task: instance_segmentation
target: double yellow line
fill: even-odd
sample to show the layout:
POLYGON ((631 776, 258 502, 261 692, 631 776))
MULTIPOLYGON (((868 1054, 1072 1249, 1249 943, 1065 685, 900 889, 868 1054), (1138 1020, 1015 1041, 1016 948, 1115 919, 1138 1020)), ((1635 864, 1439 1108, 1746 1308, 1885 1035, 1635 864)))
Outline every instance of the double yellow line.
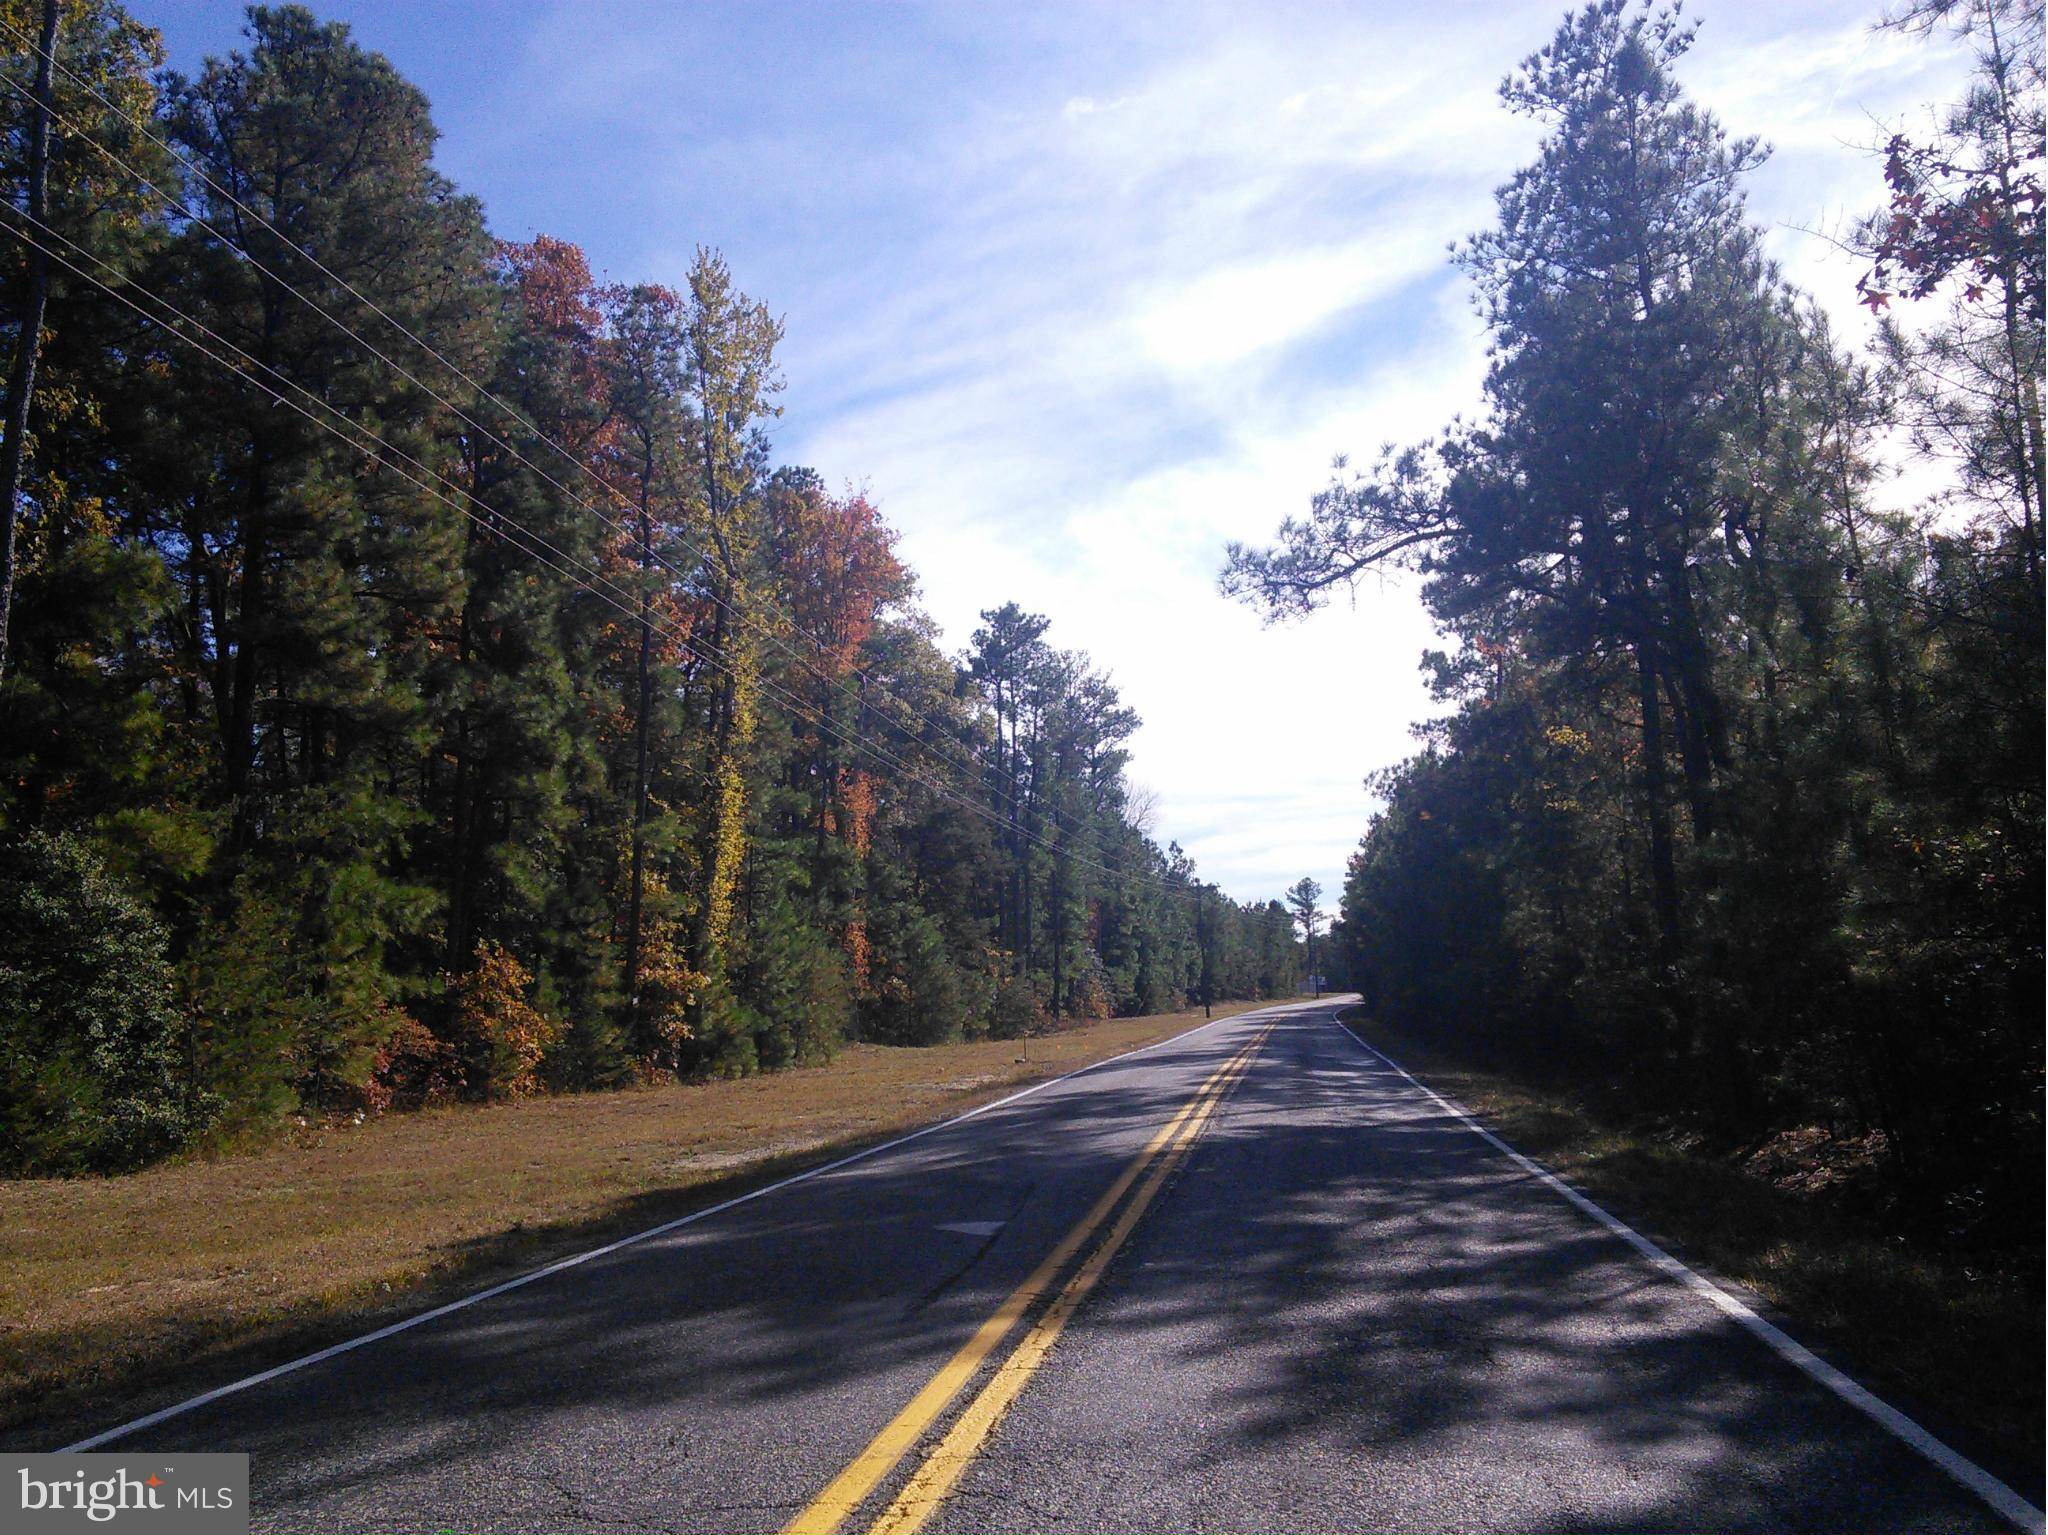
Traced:
POLYGON ((1269 1022, 1247 1046, 1212 1073, 1186 1105, 1155 1136, 1048 1255, 879 1434, 787 1527, 783 1535, 833 1535, 915 1446, 1013 1328, 1050 1290, 1055 1280, 1122 1206, 1106 1233, 872 1526, 870 1535, 914 1535, 952 1489, 1005 1410, 1013 1402, 1189 1148, 1224 1095, 1247 1068, 1273 1027, 1269 1022))

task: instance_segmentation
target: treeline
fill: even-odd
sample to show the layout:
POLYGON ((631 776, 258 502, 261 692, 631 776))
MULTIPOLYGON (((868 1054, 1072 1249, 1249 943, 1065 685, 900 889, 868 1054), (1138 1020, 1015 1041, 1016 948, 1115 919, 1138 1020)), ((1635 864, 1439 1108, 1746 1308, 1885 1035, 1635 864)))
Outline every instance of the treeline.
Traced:
POLYGON ((0 743, 0 1169, 115 1168, 303 1113, 613 1085, 648 1076, 742 1073, 820 1058, 846 1037, 912 1044, 1294 989, 1299 965, 1285 910, 1205 893, 1185 855, 1153 845, 1124 769, 1137 718, 1087 657, 1048 644, 1045 619, 996 607, 962 659, 943 654, 875 506, 771 455, 780 323, 702 249, 683 287, 599 282, 573 244, 493 240, 479 205, 434 171, 428 103, 385 60, 299 7, 251 9, 245 49, 187 75, 163 70, 158 38, 107 0, 3 0, 4 92, 7 593, 0 743))
POLYGON ((1385 802, 1351 861, 1334 946, 1378 1015, 1478 1052, 1600 1086, 1622 1105, 1681 1118, 1730 1148, 1818 1128, 1851 1165, 1873 1156, 1894 1214, 1942 1240, 2003 1246, 2039 1240, 2043 1012, 2042 9, 2037 0, 1922 0, 1886 24, 1919 35, 1960 32, 1977 59, 1967 96, 1883 147, 1883 205, 1848 238, 1864 255, 1860 298, 1885 319, 1872 351, 1851 351, 1765 257, 1742 187, 1765 154, 1686 98, 1674 74, 1692 33, 1675 15, 1604 0, 1577 13, 1503 85, 1506 105, 1548 125, 1539 156, 1498 190, 1499 223, 1460 248, 1492 340, 1483 411, 1337 479, 1267 550, 1233 549, 1224 585, 1278 616, 1304 611, 1363 570, 1405 567, 1455 648, 1424 658, 1436 695, 1456 708, 1422 731, 1423 751, 1373 780, 1385 802), (1891 467, 1939 487, 1908 512, 1886 511, 1891 467))

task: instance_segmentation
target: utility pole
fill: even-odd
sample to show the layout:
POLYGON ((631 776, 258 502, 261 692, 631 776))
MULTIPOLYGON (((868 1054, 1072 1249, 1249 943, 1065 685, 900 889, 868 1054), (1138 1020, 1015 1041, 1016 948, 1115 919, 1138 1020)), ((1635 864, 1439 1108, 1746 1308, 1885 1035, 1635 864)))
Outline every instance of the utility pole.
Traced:
MULTIPOLYGON (((50 281, 49 260, 38 243, 28 249, 28 285, 5 402, 4 443, 0 443, 0 676, 4 676, 8 656, 12 598, 15 586, 20 493, 27 426, 50 281)), ((36 230, 47 234, 49 137, 54 108, 52 70, 60 13, 60 0, 43 0, 27 151, 27 214, 36 230)))
POLYGON ((1198 900, 1197 919, 1198 941, 1201 953, 1202 977, 1201 985, 1205 1019, 1212 1016, 1213 990, 1213 962, 1212 958, 1213 918, 1210 911, 1211 886, 1201 883, 1197 888, 1198 900))

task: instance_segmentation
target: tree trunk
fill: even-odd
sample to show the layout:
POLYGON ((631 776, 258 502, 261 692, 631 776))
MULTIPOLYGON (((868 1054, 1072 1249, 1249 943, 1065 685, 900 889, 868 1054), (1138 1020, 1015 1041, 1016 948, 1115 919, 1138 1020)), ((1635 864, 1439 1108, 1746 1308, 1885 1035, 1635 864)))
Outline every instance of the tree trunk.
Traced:
POLYGON ((723 941, 731 894, 736 885, 739 829, 735 823, 744 813, 743 786, 734 783, 741 770, 734 748, 752 731, 738 728, 743 713, 751 715, 752 701, 741 694, 741 675, 751 662, 742 652, 744 642, 728 619, 744 598, 730 565, 715 597, 715 614, 708 652, 723 670, 714 694, 710 724, 711 751, 709 756, 712 802, 699 849, 703 894, 692 926, 691 969, 708 977, 723 941))
POLYGON ((1064 868, 1064 839, 1060 837, 1058 814, 1053 816, 1054 846, 1049 881, 1051 960, 1051 1016, 1056 1023, 1061 1017, 1064 976, 1065 913, 1063 908, 1065 893, 1064 868))
MULTIPOLYGON (((17 561, 16 551, 25 442, 50 281, 49 261, 39 245, 30 245, 28 255, 28 289, 5 400, 4 440, 0 444, 0 678, 5 675, 17 561)), ((60 12, 60 0, 43 0, 28 147, 27 212, 39 241, 43 236, 48 217, 48 143, 53 112, 52 69, 60 12)))
POLYGON ((835 787, 835 776, 829 743, 835 687, 827 681, 820 688, 818 747, 815 759, 816 796, 812 883, 812 903, 814 913, 822 913, 824 904, 828 842, 828 819, 831 813, 835 787))
POLYGON ((744 785, 735 782, 741 770, 732 750, 736 737, 743 742, 752 732, 753 697, 739 691, 752 658, 741 653, 746 641, 741 631, 739 608, 744 599, 741 566, 726 535, 714 439, 715 417, 711 399, 700 384, 699 403, 702 433, 701 461, 708 528, 721 562, 713 577, 714 618, 709 656, 722 672, 722 684, 715 690, 711 724, 712 813, 707 819, 701 849, 702 898, 691 929, 690 966, 700 976, 710 975, 717 951, 722 945, 743 837, 744 785), (745 728, 736 730, 744 714, 745 728))
MULTIPOLYGON (((2020 492, 2022 512, 2023 564, 2029 586, 2038 599, 2042 589, 2041 539, 2048 509, 2044 504, 2044 467, 2041 399, 2036 367, 2029 365, 2019 338, 2018 319, 2027 304, 2010 249, 2000 257, 2000 274, 2004 339, 2016 393, 2013 403, 2016 430, 2012 444, 2016 489, 2020 492)), ((2010 167, 2020 162, 2013 132, 2014 110, 2008 88, 2009 63, 1998 28, 1997 9, 1988 7, 1985 14, 1995 59, 1999 123, 2005 156, 1996 163, 2002 201, 2010 209, 2018 204, 2010 167)))
POLYGON ((1712 682, 1710 653, 1700 624, 1682 541, 1676 537, 1666 540, 1660 558, 1666 606, 1669 610, 1676 690, 1674 720, 1679 732, 1680 763, 1695 840, 1704 842, 1713 835, 1715 818, 1712 795, 1714 771, 1729 762, 1726 716, 1712 682))
POLYGON ((1041 765, 1044 754, 1042 717, 1034 717, 1034 730, 1023 791, 1020 797, 1017 842, 1021 888, 1019 927, 1021 973, 1028 977, 1034 967, 1037 936, 1035 886, 1032 874, 1032 849, 1036 842, 1035 827, 1041 823, 1038 815, 1041 765))
POLYGON ((1658 681, 1647 645, 1636 645, 1647 821, 1650 843, 1650 865, 1660 964, 1668 970, 1676 965, 1679 954, 1679 902, 1670 811, 1666 796, 1667 774, 1658 681))
POLYGON ((652 1053, 656 1042, 644 1037, 645 1021, 640 1002, 644 897, 645 832, 649 789, 650 723, 652 696, 652 642, 650 568, 652 563, 650 502, 652 471, 652 440, 644 443, 638 514, 638 564, 641 585, 637 669, 637 706, 627 936, 624 963, 624 983, 632 1048, 643 1057, 652 1053))
MULTIPOLYGON (((722 721, 727 712, 730 687, 729 674, 716 668, 708 712, 709 748, 705 756, 707 791, 712 797, 699 841, 700 898, 690 926, 690 967, 699 974, 705 973, 711 934, 711 887, 714 876, 718 822, 716 798, 720 793, 721 773, 724 753, 722 721)), ((726 609, 722 601, 713 601, 711 628, 699 653, 722 668, 726 666, 726 609)))
POLYGON ((268 443, 260 434, 252 446, 252 460, 243 531, 243 557, 233 623, 234 654, 229 667, 229 699, 224 746, 225 791, 232 810, 231 850, 238 854, 246 849, 250 830, 249 794, 255 754, 255 700, 259 681, 256 662, 259 645, 257 638, 267 594, 263 571, 268 558, 268 521, 265 506, 268 490, 268 443))
MULTIPOLYGON (((474 799, 475 770, 470 735, 472 711, 468 699, 467 679, 473 658, 474 563, 480 531, 476 520, 466 522, 463 568, 467 577, 458 623, 458 673, 463 698, 456 711, 455 779, 451 795, 451 869, 446 964, 451 975, 467 971, 473 948, 470 935, 476 818, 474 799)), ((480 501, 482 490, 479 473, 472 459, 470 477, 470 499, 480 501)))

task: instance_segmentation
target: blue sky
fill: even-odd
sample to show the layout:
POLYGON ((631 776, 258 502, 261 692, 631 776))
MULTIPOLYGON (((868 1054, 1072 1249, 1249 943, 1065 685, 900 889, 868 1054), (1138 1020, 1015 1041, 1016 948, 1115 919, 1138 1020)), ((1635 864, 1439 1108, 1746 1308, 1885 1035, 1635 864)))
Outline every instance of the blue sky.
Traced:
MULTIPOLYGON (((1557 3, 978 3, 448 3, 334 0, 315 11, 346 21, 429 94, 443 137, 438 161, 511 239, 542 231, 578 242, 611 278, 677 280, 699 242, 722 248, 743 285, 787 318, 779 456, 871 489, 896 527, 949 643, 963 643, 979 610, 1013 598, 1052 617, 1055 642, 1089 650, 1144 716, 1133 776, 1156 795, 1154 835, 1178 839, 1235 896, 1268 897, 1309 872, 1333 895, 1371 807, 1362 777, 1408 754, 1411 724, 1429 710, 1415 659, 1435 637, 1409 589, 1374 585, 1308 623, 1272 630, 1213 590, 1224 541, 1260 538, 1326 480, 1331 456, 1425 434, 1476 398, 1484 344, 1444 247, 1487 222, 1491 191, 1530 151, 1534 132, 1493 100, 1499 77, 1551 35, 1557 3)), ((1859 146, 1957 88, 1952 51, 1869 32, 1876 4, 1704 2, 1686 84, 1732 128, 1775 145, 1751 199, 1788 271, 1853 327, 1853 268, 1816 235, 1878 201, 1878 167, 1859 146)), ((163 29, 175 68, 236 45, 242 8, 205 0, 133 0, 136 14, 163 29)))

